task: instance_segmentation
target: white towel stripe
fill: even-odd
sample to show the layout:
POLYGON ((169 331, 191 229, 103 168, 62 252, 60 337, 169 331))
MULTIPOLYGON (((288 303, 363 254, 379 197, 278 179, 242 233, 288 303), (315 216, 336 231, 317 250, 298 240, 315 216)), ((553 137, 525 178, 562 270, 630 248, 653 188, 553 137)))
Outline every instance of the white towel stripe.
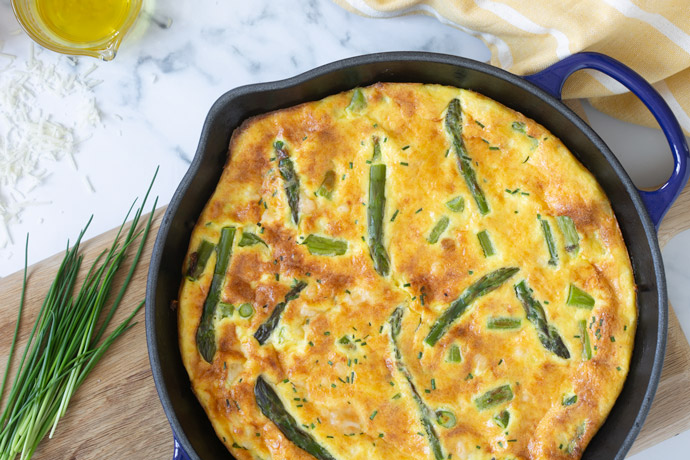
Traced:
POLYGON ((629 0, 603 0, 608 4, 627 17, 637 19, 646 23, 658 31, 684 50, 685 52, 690 54, 690 35, 685 32, 663 16, 656 13, 650 13, 642 9, 629 0))
POLYGON ((690 133, 690 117, 680 104, 671 91, 665 81, 661 81, 654 84, 654 86, 673 111, 681 126, 686 132, 690 133))
POLYGON ((388 18, 401 16, 409 13, 423 11, 432 14, 436 19, 442 23, 459 29, 464 32, 482 39, 486 42, 496 47, 497 53, 497 58, 501 67, 505 69, 512 67, 514 61, 510 49, 505 41, 492 34, 482 32, 478 32, 461 25, 444 17, 429 5, 423 4, 419 4, 405 9, 393 11, 380 11, 372 8, 363 0, 345 0, 351 7, 368 16, 378 18, 388 18))
POLYGON ((475 0, 477 6, 493 13, 513 26, 530 33, 541 34, 548 34, 554 37, 557 43, 556 54, 559 59, 564 59, 572 54, 569 48, 569 40, 567 36, 559 30, 552 28, 544 27, 534 22, 510 6, 500 3, 488 0, 475 0))

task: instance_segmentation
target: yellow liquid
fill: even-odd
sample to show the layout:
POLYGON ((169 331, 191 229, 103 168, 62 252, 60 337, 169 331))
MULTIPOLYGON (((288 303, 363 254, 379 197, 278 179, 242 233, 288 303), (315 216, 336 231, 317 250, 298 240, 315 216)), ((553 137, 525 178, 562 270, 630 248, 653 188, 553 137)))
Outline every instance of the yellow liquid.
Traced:
POLYGON ((34 0, 39 14, 46 27, 57 37, 72 43, 86 43, 95 42, 110 38, 118 33, 128 17, 131 4, 131 0, 34 0))

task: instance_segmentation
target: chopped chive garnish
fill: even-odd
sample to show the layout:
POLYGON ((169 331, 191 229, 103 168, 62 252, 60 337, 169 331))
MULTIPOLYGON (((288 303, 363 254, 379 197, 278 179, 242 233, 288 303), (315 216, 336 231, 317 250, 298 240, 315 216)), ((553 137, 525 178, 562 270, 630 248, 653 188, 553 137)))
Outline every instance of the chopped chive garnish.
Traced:
POLYGON ((370 420, 373 420, 377 414, 377 410, 375 410, 370 416, 370 418, 369 416, 370 420))
POLYGON ((397 208, 393 215, 391 219, 390 218, 390 222, 396 221, 395 220, 399 212, 399 208, 398 210, 397 208))
POLYGON ((410 165, 406 162, 400 162, 401 165, 405 166, 409 166, 410 165))
POLYGON ((409 149, 410 147, 410 145, 407 145, 403 147, 402 148, 403 151, 409 149))
POLYGON ((480 122, 476 120, 475 119, 475 123, 478 125, 482 128, 483 128, 486 126, 480 122))

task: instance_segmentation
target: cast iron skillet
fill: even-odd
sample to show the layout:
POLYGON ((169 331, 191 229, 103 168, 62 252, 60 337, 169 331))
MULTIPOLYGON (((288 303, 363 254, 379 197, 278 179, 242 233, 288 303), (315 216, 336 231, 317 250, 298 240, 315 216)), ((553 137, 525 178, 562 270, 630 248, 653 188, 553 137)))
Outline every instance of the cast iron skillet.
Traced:
POLYGON ((226 160, 231 132, 248 117, 322 98, 332 94, 381 81, 435 83, 473 89, 514 109, 542 124, 558 137, 594 175, 609 197, 631 257, 638 294, 639 321, 629 374, 621 394, 606 421, 585 452, 583 459, 623 459, 643 424, 656 390, 662 367, 666 343, 667 299, 663 265, 654 229, 687 182, 690 171, 687 167, 688 147, 679 125, 667 105, 648 83, 624 65, 603 55, 587 53, 573 55, 537 74, 522 78, 483 63, 447 55, 413 52, 396 52, 355 57, 323 66, 288 80, 240 87, 221 96, 211 109, 205 122, 195 158, 173 197, 162 222, 152 255, 146 295, 146 327, 150 361, 157 390, 175 436, 175 459, 211 459, 232 458, 217 437, 203 410, 190 389, 190 382, 182 364, 178 347, 176 313, 170 309, 171 301, 177 299, 183 261, 193 226, 214 189, 226 160), (559 101, 562 84, 571 73, 584 68, 599 70, 615 78, 637 94, 657 118, 670 144, 675 164, 671 178, 658 190, 651 192, 637 190, 613 154, 592 129, 559 101))

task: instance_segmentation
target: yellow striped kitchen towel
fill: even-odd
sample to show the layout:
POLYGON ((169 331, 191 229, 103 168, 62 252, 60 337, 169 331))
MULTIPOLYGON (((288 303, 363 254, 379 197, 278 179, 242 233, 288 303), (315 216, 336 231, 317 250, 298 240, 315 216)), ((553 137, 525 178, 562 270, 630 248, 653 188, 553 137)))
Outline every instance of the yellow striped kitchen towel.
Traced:
MULTIPOLYGON (((536 72, 572 54, 582 51, 596 51, 610 56, 628 65, 649 81, 670 105, 686 134, 690 136, 690 0, 684 0, 464 0, 334 0, 341 6, 353 12, 370 17, 385 18, 413 14, 423 14, 435 17, 444 24, 450 25, 482 39, 491 51, 491 64, 522 75, 536 72)), ((592 105, 602 111, 625 121, 655 127, 656 122, 643 105, 621 85, 597 72, 585 71, 574 74, 564 88, 564 99, 589 98, 592 105)))

